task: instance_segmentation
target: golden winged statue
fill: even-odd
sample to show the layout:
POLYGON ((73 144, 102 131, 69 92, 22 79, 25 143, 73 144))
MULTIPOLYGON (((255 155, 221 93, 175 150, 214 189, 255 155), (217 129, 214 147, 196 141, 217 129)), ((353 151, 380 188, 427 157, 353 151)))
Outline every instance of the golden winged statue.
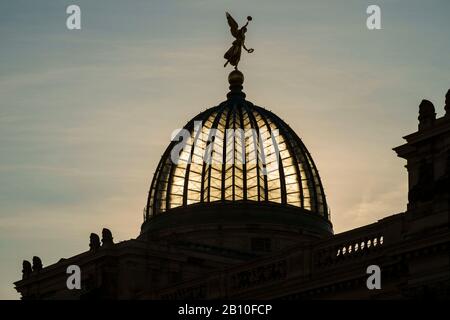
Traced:
POLYGON ((229 50, 224 54, 224 58, 227 60, 223 67, 226 67, 228 63, 235 67, 236 70, 240 60, 241 54, 241 48, 244 48, 248 53, 252 53, 254 50, 253 48, 247 49, 245 45, 245 34, 247 31, 247 26, 252 19, 251 15, 247 17, 247 21, 245 25, 239 29, 237 22, 233 18, 227 11, 226 16, 230 29, 231 33, 235 39, 232 44, 229 50))

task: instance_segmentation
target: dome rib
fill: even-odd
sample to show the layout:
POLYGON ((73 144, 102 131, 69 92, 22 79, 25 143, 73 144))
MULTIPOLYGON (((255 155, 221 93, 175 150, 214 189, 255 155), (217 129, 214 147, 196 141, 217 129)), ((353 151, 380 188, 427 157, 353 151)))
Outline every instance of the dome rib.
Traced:
POLYGON ((259 127, 255 118, 253 114, 246 104, 245 106, 249 120, 251 124, 251 129, 254 129, 256 132, 256 138, 253 133, 252 136, 254 145, 256 162, 256 173, 257 173, 256 177, 257 187, 258 201, 265 201, 267 198, 266 194, 267 186, 267 177, 263 175, 264 186, 261 186, 261 178, 260 180, 261 173, 260 154, 264 160, 264 151, 263 146, 261 146, 260 132, 259 127), (264 193, 264 197, 260 194, 262 189, 264 193))
MULTIPOLYGON (((210 202, 210 188, 211 180, 210 182, 211 172, 211 166, 206 166, 212 159, 212 151, 214 146, 215 136, 213 134, 213 130, 210 130, 207 141, 211 141, 205 148, 204 153, 204 157, 205 161, 203 161, 202 170, 202 186, 201 190, 202 194, 202 202, 205 202, 205 179, 208 187, 206 192, 207 196, 206 202, 210 202), (207 150, 211 150, 210 154, 207 150)), ((219 111, 217 111, 218 115, 214 119, 211 125, 211 129, 217 130, 217 127, 224 110, 223 106, 219 111)), ((214 109, 218 109, 217 107, 214 109)))
MULTIPOLYGON (((286 196, 286 189, 283 164, 282 159, 278 159, 278 168, 280 188, 280 193, 281 203, 285 204, 287 203, 286 196)), ((281 154, 279 152, 279 144, 276 140, 272 133, 272 130, 268 122, 268 118, 266 117, 264 112, 260 112, 262 118, 264 122, 271 137, 273 146, 274 146, 274 151, 277 155, 281 154)))
MULTIPOLYGON (((199 129, 201 130, 196 131, 195 122, 195 120, 193 126, 193 131, 195 135, 192 139, 192 145, 188 148, 190 148, 188 160, 186 166, 186 171, 184 180, 183 193, 183 206, 187 205, 190 192, 189 185, 190 181, 191 167, 192 160, 194 156, 195 147, 198 145, 198 140, 203 128, 203 127, 199 129)), ((212 109, 210 112, 209 110, 209 114, 207 117, 212 113, 212 109)))
MULTIPOLYGON (((242 168, 243 176, 243 191, 244 189, 243 196, 243 200, 247 202, 247 161, 244 161, 242 168)), ((247 158, 246 151, 246 143, 245 134, 241 136, 241 146, 243 150, 241 150, 242 154, 242 156, 245 160, 247 158)), ((243 108, 239 108, 239 119, 241 126, 239 127, 244 128, 244 133, 245 131, 245 126, 243 112, 243 108)))
POLYGON ((225 201, 226 195, 226 175, 227 167, 226 169, 227 157, 227 142, 228 144, 227 137, 227 133, 226 129, 229 128, 229 122, 231 115, 233 111, 233 108, 230 109, 232 110, 228 109, 227 112, 225 126, 223 127, 224 131, 223 135, 225 139, 222 142, 222 160, 221 181, 221 199, 225 201))

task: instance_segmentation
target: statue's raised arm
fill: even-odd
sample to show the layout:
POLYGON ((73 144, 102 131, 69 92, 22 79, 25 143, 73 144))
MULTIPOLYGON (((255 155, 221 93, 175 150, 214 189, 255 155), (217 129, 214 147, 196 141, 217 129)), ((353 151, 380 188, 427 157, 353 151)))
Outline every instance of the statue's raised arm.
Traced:
POLYGON ((224 58, 227 60, 224 66, 225 68, 228 63, 235 67, 236 70, 240 59, 242 47, 249 53, 251 53, 255 50, 253 48, 247 49, 245 45, 245 34, 247 31, 247 27, 252 18, 252 17, 248 15, 246 24, 241 28, 239 29, 237 22, 234 19, 227 11, 226 16, 228 24, 230 28, 231 33, 235 39, 232 44, 229 50, 225 53, 224 58))

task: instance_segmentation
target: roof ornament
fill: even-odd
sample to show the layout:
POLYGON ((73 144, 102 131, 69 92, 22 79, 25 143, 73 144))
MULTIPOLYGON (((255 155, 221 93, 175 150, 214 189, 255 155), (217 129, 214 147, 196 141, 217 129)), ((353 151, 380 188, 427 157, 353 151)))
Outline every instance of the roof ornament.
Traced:
POLYGON ((23 260, 22 267, 22 279, 26 279, 27 278, 31 275, 32 271, 32 267, 31 263, 27 260, 23 260))
POLYGON ((42 270, 43 266, 41 259, 37 256, 33 256, 32 261, 32 268, 33 272, 38 272, 42 270))
POLYGON ((429 102, 431 101, 423 99, 419 106, 419 118, 418 116, 419 124, 419 130, 425 129, 431 127, 434 123, 436 119, 436 115, 435 108, 432 102, 429 102))
POLYGON ((90 241, 89 246, 91 251, 97 251, 100 247, 100 240, 99 236, 95 233, 91 233, 90 236, 90 241))
POLYGON ((105 247, 111 246, 114 244, 113 239, 112 233, 109 229, 105 228, 103 228, 102 233, 102 246, 107 246, 105 247))
POLYGON ((247 26, 252 19, 251 15, 247 17, 247 21, 245 25, 239 29, 237 22, 234 19, 227 11, 226 16, 230 29, 231 33, 235 39, 232 44, 232 45, 224 55, 224 57, 227 61, 224 65, 225 68, 228 64, 233 65, 236 71, 240 60, 241 54, 242 47, 249 53, 255 52, 253 48, 247 49, 245 45, 245 34, 247 31, 247 26))
POLYGON ((449 117, 450 117, 450 89, 449 89, 445 97, 445 106, 446 116, 449 117))

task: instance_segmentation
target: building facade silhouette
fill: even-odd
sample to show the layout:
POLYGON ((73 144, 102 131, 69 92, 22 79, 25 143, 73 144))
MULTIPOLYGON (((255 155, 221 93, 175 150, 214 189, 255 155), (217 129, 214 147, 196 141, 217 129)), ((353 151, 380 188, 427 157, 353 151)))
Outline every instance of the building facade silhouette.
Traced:
POLYGON ((398 156, 406 160, 409 186, 407 210, 362 227, 334 235, 323 186, 316 166, 309 152, 294 130, 275 114, 246 100, 243 90, 244 76, 236 70, 229 74, 230 89, 226 101, 197 115, 175 137, 161 158, 151 184, 140 235, 135 239, 114 243, 111 231, 104 228, 101 238, 91 233, 89 250, 45 267, 37 256, 23 263, 23 278, 14 284, 23 299, 306 299, 405 299, 424 298, 449 299, 450 293, 450 89, 446 96, 445 116, 437 119, 434 104, 424 99, 420 105, 418 131, 405 137, 406 143, 394 149, 398 156), (69 276, 66 272, 69 265, 78 265, 81 271, 81 289, 68 290, 66 282, 69 276), (369 290, 366 284, 369 265, 378 265, 381 271, 381 289, 369 290))

